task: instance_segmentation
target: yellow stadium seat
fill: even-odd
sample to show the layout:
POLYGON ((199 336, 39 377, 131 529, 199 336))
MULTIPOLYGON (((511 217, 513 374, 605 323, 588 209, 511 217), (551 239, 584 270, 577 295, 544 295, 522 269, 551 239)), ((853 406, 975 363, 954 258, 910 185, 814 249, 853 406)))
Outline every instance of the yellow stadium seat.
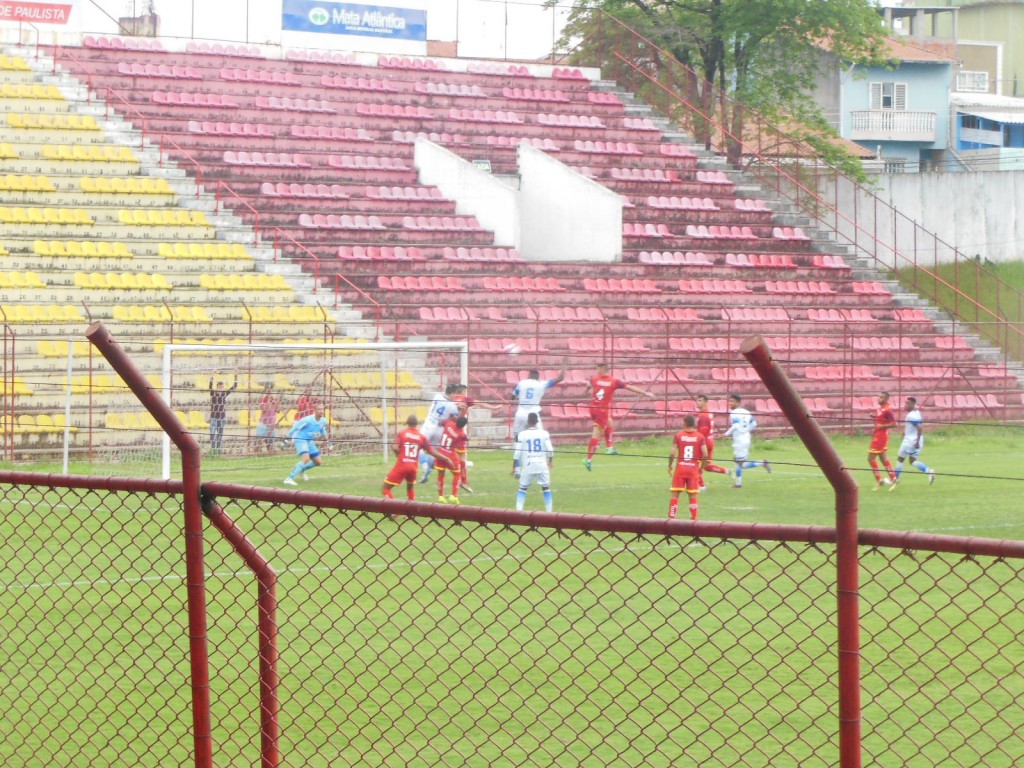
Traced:
POLYGON ((208 430, 209 428, 209 424, 202 412, 193 410, 188 412, 188 420, 187 425, 189 430, 193 431, 208 430))
POLYGON ((82 272, 76 272, 73 277, 73 286, 86 289, 92 287, 90 279, 90 276, 82 272))
POLYGON ((15 159, 19 158, 19 154, 14 148, 12 144, 4 142, 6 143, 0 143, 0 159, 15 159))

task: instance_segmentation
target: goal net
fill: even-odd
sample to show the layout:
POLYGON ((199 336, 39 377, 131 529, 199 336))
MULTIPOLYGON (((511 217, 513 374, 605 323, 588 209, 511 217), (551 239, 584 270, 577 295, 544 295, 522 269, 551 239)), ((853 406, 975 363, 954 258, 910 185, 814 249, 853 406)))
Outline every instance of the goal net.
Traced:
MULTIPOLYGON (((134 363, 198 442, 207 461, 221 471, 236 466, 250 471, 256 457, 292 449, 281 442, 300 410, 324 406, 333 422, 327 451, 353 453, 390 452, 396 424, 402 424, 411 412, 424 418, 433 394, 448 383, 469 378, 466 342, 361 343, 348 339, 338 343, 258 343, 199 341, 173 343, 148 340, 126 342, 134 363)), ((45 355, 21 355, 27 361, 14 377, 4 378, 4 424, 16 424, 17 430, 0 430, 4 459, 48 465, 63 456, 63 472, 169 477, 180 463, 163 431, 104 359, 84 340, 45 340, 45 355)))
MULTIPOLYGON (((352 342, 346 343, 238 344, 165 344, 160 382, 164 398, 205 452, 223 461, 277 451, 293 422, 322 406, 331 424, 331 437, 324 449, 329 453, 381 451, 387 459, 396 428, 413 412, 424 419, 433 393, 450 381, 468 381, 468 346, 466 342, 352 342)), ((169 437, 161 434, 161 473, 165 479, 172 475, 173 453, 169 437)))

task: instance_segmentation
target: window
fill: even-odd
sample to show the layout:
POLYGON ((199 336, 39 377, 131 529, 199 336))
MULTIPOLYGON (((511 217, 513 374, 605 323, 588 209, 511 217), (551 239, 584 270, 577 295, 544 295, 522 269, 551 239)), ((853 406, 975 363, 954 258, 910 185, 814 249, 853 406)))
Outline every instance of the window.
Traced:
POLYGON ((871 82, 870 87, 870 109, 877 110, 907 110, 907 84, 891 82, 871 82))
POLYGON ((976 116, 972 115, 962 115, 961 120, 961 127, 968 129, 981 129, 981 124, 980 119, 976 116))
POLYGON ((957 90, 961 92, 989 92, 989 73, 984 71, 962 71, 957 74, 957 90))

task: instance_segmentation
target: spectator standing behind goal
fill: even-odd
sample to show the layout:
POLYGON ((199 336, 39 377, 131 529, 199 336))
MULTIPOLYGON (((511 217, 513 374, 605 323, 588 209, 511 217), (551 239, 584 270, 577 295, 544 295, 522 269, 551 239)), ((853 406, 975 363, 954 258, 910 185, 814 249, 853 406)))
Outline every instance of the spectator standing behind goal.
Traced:
POLYGON ((886 390, 878 395, 877 403, 878 407, 871 412, 874 425, 871 442, 868 451, 868 462, 874 475, 875 483, 873 491, 884 485, 891 485, 897 478, 892 464, 887 455, 889 436, 889 431, 896 426, 896 418, 889 403, 890 395, 886 390), (883 478, 878 467, 879 458, 885 468, 887 476, 883 478))
POLYGON ((274 433, 282 416, 280 412, 280 399, 273 393, 271 384, 267 384, 259 402, 260 415, 256 430, 256 452, 262 451, 271 452, 274 433))
POLYGON ((905 408, 907 412, 904 422, 904 436, 898 452, 894 481, 889 490, 894 490, 899 483, 903 468, 904 461, 910 457, 912 466, 927 475, 929 484, 935 484, 935 471, 919 460, 920 453, 924 446, 924 438, 922 426, 922 416, 915 397, 907 397, 905 401, 905 408))
POLYGON ((296 412, 295 421, 299 420, 315 413, 318 403, 315 395, 313 395, 311 387, 307 386, 297 400, 295 408, 296 412))
POLYGON ((214 376, 209 377, 209 391, 211 400, 209 417, 211 450, 215 455, 221 452, 226 419, 226 401, 228 396, 238 388, 238 376, 235 372, 233 383, 229 389, 225 389, 223 381, 214 382, 214 376))
POLYGON ((464 415, 449 418, 444 427, 439 442, 438 453, 443 456, 451 467, 452 476, 451 497, 445 498, 444 491, 446 475, 446 468, 438 464, 438 502, 459 505, 458 491, 461 486, 465 463, 464 459, 468 437, 465 428, 469 419, 464 415))
POLYGON ((418 428, 418 418, 413 414, 406 419, 406 428, 397 433, 394 450, 397 456, 395 463, 384 479, 382 487, 382 496, 394 500, 393 489, 403 481, 406 485, 406 495, 409 500, 415 500, 415 484, 419 467, 419 455, 424 452, 437 457, 426 437, 418 428))
POLYGON ((592 460, 603 434, 608 454, 614 455, 618 453, 613 446, 613 438, 614 426, 611 413, 614 395, 617 390, 622 389, 653 398, 652 393, 626 383, 610 374, 608 364, 603 362, 597 365, 595 376, 591 378, 585 389, 585 394, 591 394, 590 415, 593 425, 592 434, 588 446, 588 452, 584 464, 589 472, 592 468, 592 460))
POLYGON ((516 498, 516 510, 523 510, 528 490, 535 480, 541 486, 546 512, 553 512, 553 499, 550 487, 550 473, 554 452, 549 433, 539 426, 539 417, 537 413, 530 413, 527 418, 526 429, 520 432, 517 439, 513 459, 513 475, 519 478, 519 486, 516 498))
POLYGON ((714 422, 714 416, 709 409, 709 400, 706 394, 697 394, 696 401, 698 411, 695 415, 696 430, 704 437, 707 450, 707 459, 704 463, 700 476, 700 491, 703 492, 706 488, 703 475, 704 471, 728 475, 731 473, 726 468, 712 463, 715 443, 714 434, 715 427, 714 422))
POLYGON ((757 426, 756 420, 751 412, 742 406, 742 398, 737 394, 731 394, 728 399, 730 410, 730 426, 723 436, 732 438, 733 460, 735 464, 735 482, 732 488, 742 488, 742 482, 743 470, 762 467, 770 474, 772 470, 770 464, 767 460, 757 461, 748 460, 752 440, 751 433, 757 426))
POLYGON ((308 470, 321 465, 322 461, 321 453, 315 441, 316 437, 327 436, 328 419, 324 416, 323 406, 317 405, 313 414, 304 417, 296 421, 290 429, 287 436, 292 439, 299 459, 289 476, 283 482, 288 485, 297 485, 295 478, 301 475, 303 481, 308 481, 308 470))
POLYGON ((684 492, 688 493, 690 520, 698 520, 698 495, 702 488, 701 474, 708 455, 706 439, 696 428, 697 419, 692 415, 686 415, 683 420, 684 429, 675 434, 669 458, 668 472, 672 479, 670 489, 669 519, 676 519, 678 510, 678 501, 680 494, 684 492))

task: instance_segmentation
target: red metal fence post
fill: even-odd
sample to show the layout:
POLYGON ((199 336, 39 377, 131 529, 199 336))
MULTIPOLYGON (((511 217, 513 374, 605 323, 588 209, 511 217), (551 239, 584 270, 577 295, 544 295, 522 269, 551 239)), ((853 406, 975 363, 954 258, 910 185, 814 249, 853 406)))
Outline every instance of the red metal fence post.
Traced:
POLYGON ((214 499, 204 493, 203 506, 205 514, 256 576, 258 587, 257 609, 261 733, 261 768, 277 768, 281 761, 279 742, 280 736, 278 687, 279 683, 277 633, 278 628, 276 615, 277 603, 276 593, 277 575, 266 558, 262 556, 232 519, 214 499))
POLYGON ((199 445, 178 420, 168 406, 100 321, 91 324, 85 335, 102 354, 181 451, 189 628, 195 762, 196 768, 212 768, 212 750, 210 692, 202 516, 200 497, 201 490, 199 445))
POLYGON ((834 489, 836 496, 837 615, 838 635, 840 768, 861 768, 861 740, 858 531, 857 525, 858 487, 837 453, 780 366, 775 363, 765 342, 759 335, 743 340, 740 351, 755 370, 834 489))

